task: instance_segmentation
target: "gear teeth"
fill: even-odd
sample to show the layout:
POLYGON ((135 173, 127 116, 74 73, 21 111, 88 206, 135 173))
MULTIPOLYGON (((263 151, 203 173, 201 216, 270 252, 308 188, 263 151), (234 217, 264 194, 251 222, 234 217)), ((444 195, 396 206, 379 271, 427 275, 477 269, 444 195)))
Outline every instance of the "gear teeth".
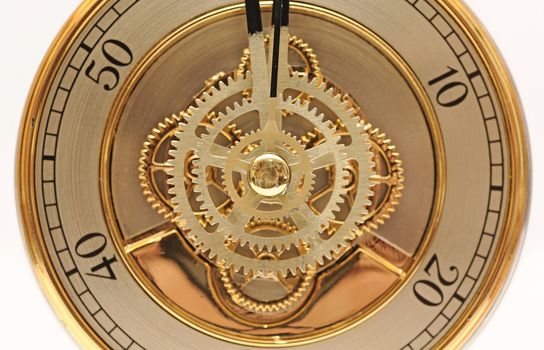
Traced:
MULTIPOLYGON (((321 84, 320 78, 316 77, 315 77, 309 81, 309 84, 314 86, 319 87, 321 84)), ((307 80, 309 79, 307 78, 309 78, 307 74, 305 75, 307 80)))
MULTIPOLYGON (((195 241, 199 238, 192 232, 194 231, 189 231, 186 235, 187 239, 191 241, 195 241)), ((201 247, 199 245, 195 245, 195 250, 199 253, 203 252, 202 251, 201 247)))
POLYGON ((234 264, 230 262, 227 263, 227 264, 229 268, 231 268, 237 273, 241 273, 245 275, 247 275, 246 271, 244 271, 243 266, 234 264))
POLYGON ((219 84, 219 89, 220 91, 225 89, 229 86, 223 81, 220 81, 219 84))
POLYGON ((191 117, 193 117, 198 111, 198 109, 196 107, 192 106, 191 105, 188 109, 187 114, 191 117))
POLYGON ((173 157, 177 154, 176 150, 169 150, 168 152, 169 156, 173 157))
MULTIPOLYGON (((288 268, 288 270, 282 272, 284 278, 286 278, 290 275, 296 276, 299 269, 295 268, 288 268)), ((303 274, 305 272, 304 270, 306 269, 300 269, 300 270, 303 274)))
POLYGON ((247 247, 247 248, 251 249, 254 248, 250 246, 249 241, 240 239, 236 241, 234 241, 234 238, 231 236, 229 236, 229 239, 233 240, 234 244, 235 242, 239 247, 243 248, 247 247))
POLYGON ((198 141, 197 143, 197 147, 195 148, 199 149, 201 148, 206 144, 210 144, 208 143, 214 142, 213 135, 212 137, 211 130, 214 128, 212 127, 207 126, 206 129, 206 133, 205 133, 201 135, 200 136, 201 141, 198 141))
POLYGON ((341 103, 342 107, 347 111, 345 112, 352 114, 354 111, 353 107, 352 109, 351 107, 351 103, 350 105, 349 101, 342 101, 341 103))
POLYGON ((335 252, 333 247, 333 249, 329 251, 327 251, 324 255, 324 259, 321 259, 320 264, 320 265, 324 265, 325 263, 325 259, 332 260, 333 260, 333 256, 335 252))
POLYGON ((328 253, 324 253, 323 255, 325 256, 319 256, 321 257, 317 258, 316 262, 321 266, 323 266, 325 263, 325 258, 329 258, 327 257, 331 255, 328 253))
POLYGON ((210 259, 217 261, 217 257, 218 257, 217 253, 210 249, 209 249, 206 251, 203 250, 203 252, 207 254, 210 259))
MULTIPOLYGON (((199 186, 196 186, 194 190, 194 191, 197 195, 195 196, 195 200, 200 203, 204 203, 204 199, 202 193, 202 189, 199 188, 199 186)), ((194 181, 192 182, 195 184, 197 184, 194 181)))
MULTIPOLYGON (((347 109, 347 113, 352 115, 356 113, 356 110, 354 108, 350 107, 348 108, 347 109)), ((356 121, 356 125, 357 124, 360 122, 356 121)), ((356 118, 351 118, 354 120, 356 120, 356 118)))
POLYGON ((199 108, 203 106, 204 105, 204 101, 200 99, 196 99, 195 102, 195 103, 199 108))
POLYGON ((327 86, 324 82, 320 87, 324 87, 325 93, 326 94, 330 96, 334 99, 336 99, 340 100, 339 95, 335 95, 334 91, 336 91, 332 87, 326 90, 327 86))
MULTIPOLYGON (((337 204, 335 204, 332 208, 331 212, 333 213, 337 213, 341 211, 341 209, 339 205, 337 204)), ((334 214, 328 219, 333 220, 334 220, 335 216, 336 217, 334 214)))
MULTIPOLYGON (((218 119, 221 120, 225 120, 223 119, 227 118, 225 113, 221 112, 219 112, 218 115, 218 119)), ((226 107, 227 112, 230 108, 231 107, 226 107)))
MULTIPOLYGON (((368 136, 367 132, 364 129, 364 122, 360 115, 356 115, 351 118, 357 123, 357 124, 361 129, 361 131, 363 134, 368 136)), ((356 110, 352 108, 349 110, 351 110, 355 111, 356 110)))
POLYGON ((172 141, 172 145, 175 149, 179 149, 181 145, 181 142, 179 140, 183 137, 183 133, 179 132, 178 131, 175 135, 175 139, 173 140, 172 141))
POLYGON ((212 86, 209 90, 208 94, 208 98, 212 97, 216 95, 221 92, 217 89, 217 87, 216 86, 212 86))
MULTIPOLYGON (((332 121, 328 120, 324 120, 323 122, 327 128, 331 129, 336 130, 336 128, 333 123, 332 121)), ((322 114, 323 118, 325 118, 325 116, 326 115, 322 114)))
MULTIPOLYGON (((262 244, 261 241, 253 242, 246 237, 236 240, 229 236, 224 235, 240 246, 267 252, 293 249, 301 245, 310 245, 308 256, 300 256, 297 264, 279 259, 276 264, 262 264, 254 268, 243 263, 234 255, 235 253, 221 246, 211 246, 204 241, 208 233, 197 234, 202 227, 189 227, 193 233, 189 235, 196 242, 200 242, 201 251, 217 262, 218 265, 246 274, 253 272, 271 272, 285 277, 309 271, 317 265, 324 265, 327 260, 333 260, 333 254, 341 251, 340 247, 348 245, 346 241, 352 238, 351 231, 339 234, 335 239, 322 240, 316 232, 305 232, 301 227, 298 232, 303 232, 291 241, 284 240, 277 246, 270 244, 262 244)), ((213 135, 223 130, 233 120, 229 120, 233 114, 241 113, 239 109, 248 107, 251 103, 246 99, 234 103, 233 107, 227 106, 224 113, 218 113, 219 118, 210 121, 213 127, 206 127, 207 134, 202 135, 199 142, 192 142, 196 128, 208 106, 215 106, 222 101, 221 97, 231 87, 240 86, 253 80, 249 70, 244 78, 240 76, 235 79, 230 75, 226 83, 222 80, 217 84, 218 88, 212 87, 208 94, 204 94, 195 102, 198 108, 192 107, 187 112, 187 127, 183 126, 185 132, 179 132, 177 143, 172 142, 172 148, 176 149, 172 155, 175 160, 174 165, 186 161, 184 151, 189 147, 196 147, 196 155, 201 157, 201 161, 195 161, 196 167, 194 171, 196 178, 192 179, 197 200, 208 213, 214 214, 216 209, 214 205, 210 205, 205 183, 203 166, 208 164, 205 159, 208 155, 203 149, 206 144, 214 141, 213 135)), ((292 76, 293 89, 300 88, 301 92, 318 99, 322 99, 343 121, 354 113, 355 109, 349 109, 349 104, 342 103, 343 95, 336 94, 333 88, 328 89, 328 84, 317 77, 310 79, 307 74, 302 77, 292 76)), ((324 124, 327 141, 331 141, 338 158, 337 162, 344 167, 348 165, 348 156, 344 146, 340 143, 342 138, 333 133, 339 129, 331 121, 325 121, 325 114, 318 115, 318 110, 309 103, 303 103, 302 99, 294 99, 289 96, 282 102, 299 109, 315 126, 324 124)), ((346 186, 348 184, 347 171, 338 171, 336 177, 333 202, 322 215, 325 223, 334 218, 334 213, 340 211, 341 204, 345 202, 346 186)), ((182 216, 193 215, 181 211, 186 199, 184 186, 177 172, 172 172, 172 185, 179 196, 174 195, 176 206, 176 212, 182 216)), ((353 124, 359 127, 359 122, 355 119, 346 121, 346 128, 353 133, 353 124)), ((315 175, 312 171, 310 182, 305 189, 309 187, 311 192, 315 185, 315 175)), ((216 232, 223 238, 224 232, 221 228, 216 232)), ((256 133, 254 132, 240 138, 244 140, 256 133)), ((296 140, 297 145, 304 148, 303 144, 300 140, 296 140)), ((215 219, 215 215, 206 216, 210 221, 215 219)), ((227 178, 224 172, 221 177, 225 183, 227 178)), ((358 205, 369 201, 360 199, 358 205)), ((241 141, 237 141, 233 147, 241 145, 241 141)), ((238 93, 252 89, 246 87, 238 93)), ((232 197, 236 194, 227 193, 232 197)), ((360 193, 365 193, 363 187, 360 193)), ((288 138, 293 136, 285 134, 288 138)), ((369 160, 365 160, 365 166, 369 160)))
POLYGON ((178 199, 173 193, 169 193, 173 195, 172 199, 175 203, 178 199))

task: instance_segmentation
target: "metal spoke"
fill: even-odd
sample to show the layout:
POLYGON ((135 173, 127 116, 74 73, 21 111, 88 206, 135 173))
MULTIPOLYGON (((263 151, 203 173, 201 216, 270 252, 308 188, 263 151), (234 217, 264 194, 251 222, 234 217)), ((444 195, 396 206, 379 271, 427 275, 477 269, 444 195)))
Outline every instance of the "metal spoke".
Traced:
POLYGON ((365 235, 369 238, 373 240, 373 244, 364 243, 359 249, 364 255, 393 273, 400 277, 404 277, 406 273, 402 267, 413 258, 410 255, 395 247, 386 240, 378 233, 366 227, 363 230, 365 235), (386 253, 384 253, 377 249, 378 245, 386 248, 380 249, 386 253))
POLYGON ((207 165, 223 169, 229 153, 229 148, 214 143, 210 149, 208 155, 206 155, 208 158, 207 165))
POLYGON ((327 143, 325 142, 318 146, 314 147, 308 151, 309 156, 311 164, 313 169, 316 170, 336 165, 336 161, 334 153, 328 150, 327 143))
POLYGON ((293 221, 295 225, 299 230, 303 228, 308 225, 311 221, 315 219, 316 216, 306 204, 303 204, 299 210, 295 210, 290 216, 293 221))
POLYGON ((129 254, 153 244, 161 242, 165 238, 178 234, 179 230, 171 221, 167 221, 141 233, 138 234, 134 237, 124 243, 124 249, 127 254, 129 254))

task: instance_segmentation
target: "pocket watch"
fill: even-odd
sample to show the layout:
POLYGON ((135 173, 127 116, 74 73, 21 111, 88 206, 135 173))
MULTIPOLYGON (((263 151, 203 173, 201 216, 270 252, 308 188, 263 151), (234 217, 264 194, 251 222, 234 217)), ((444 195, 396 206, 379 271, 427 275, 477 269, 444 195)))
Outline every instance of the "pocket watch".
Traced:
POLYGON ((43 288, 61 319, 83 348, 126 349, 249 349, 253 348, 350 349, 459 349, 473 334, 495 303, 508 278, 521 241, 528 200, 528 149, 520 103, 504 63, 479 23, 460 0, 263 1, 85 0, 55 40, 35 80, 23 118, 18 161, 18 190, 21 216, 32 260, 43 288))

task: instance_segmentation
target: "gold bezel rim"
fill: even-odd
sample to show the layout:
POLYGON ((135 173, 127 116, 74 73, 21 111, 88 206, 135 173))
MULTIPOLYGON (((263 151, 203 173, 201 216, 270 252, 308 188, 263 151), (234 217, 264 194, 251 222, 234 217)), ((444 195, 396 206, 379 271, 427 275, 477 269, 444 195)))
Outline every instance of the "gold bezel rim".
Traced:
POLYGON ((42 290, 58 318, 74 339, 85 349, 107 348, 107 345, 86 322, 66 293, 59 279, 46 250, 38 218, 35 194, 34 167, 35 145, 34 141, 38 131, 35 127, 41 118, 41 112, 45 103, 46 92, 52 85, 55 75, 71 46, 86 26, 102 8, 108 0, 84 0, 65 23, 49 48, 38 69, 25 105, 18 137, 16 165, 17 206, 19 214, 19 220, 27 250, 34 271, 42 290))
MULTIPOLYGON (((243 336, 231 331, 226 331, 215 325, 211 325, 188 313, 165 297, 148 281, 131 256, 125 254, 111 194, 111 163, 113 144, 118 127, 119 120, 126 106, 128 100, 139 80, 163 53, 162 48, 171 46, 184 37, 194 32, 211 21, 215 21, 222 16, 231 16, 244 11, 243 4, 230 5, 218 8, 192 20, 175 29, 150 50, 132 71, 121 88, 112 107, 103 138, 100 171, 103 208, 108 226, 119 254, 135 279, 149 296, 168 313, 188 326, 214 338, 234 344, 259 348, 289 348, 311 344, 330 339, 355 328, 377 313, 401 292, 420 265, 432 240, 442 214, 445 196, 446 170, 443 137, 435 110, 419 79, 397 51, 370 29, 346 16, 327 8, 293 0, 291 10, 317 17, 343 27, 366 41, 389 60, 391 64, 399 73, 410 87, 425 117, 433 147, 433 155, 435 163, 435 191, 425 235, 413 257, 414 262, 401 278, 390 289, 369 305, 367 309, 342 321, 306 336, 299 336, 279 341, 273 337, 257 337, 243 336)), ((271 1, 261 2, 271 7, 271 1)))
POLYGON ((510 174, 509 203, 500 245, 497 249, 492 263, 476 295, 454 325, 438 343, 436 348, 457 349, 463 346, 476 332, 499 301, 501 295, 505 290, 509 278, 515 271, 515 263, 520 252, 525 231, 529 204, 530 180, 530 164, 528 140, 524 116, 518 93, 510 73, 502 56, 485 28, 476 16, 462 0, 436 0, 438 4, 442 6, 461 28, 477 51, 490 75, 491 81, 499 96, 499 102, 504 114, 509 147, 510 174))
MULTIPOLYGON (((442 339, 437 348, 455 349, 465 344, 479 327, 497 301, 511 273, 521 245, 528 208, 530 184, 529 173, 530 164, 526 130, 521 105, 514 85, 503 59, 479 21, 461 0, 436 0, 441 5, 463 30, 478 52, 491 76, 493 86, 499 94, 501 107, 505 113, 506 127, 509 142, 510 166, 510 199, 506 223, 503 229, 503 237, 492 264, 476 296, 457 322, 442 339)), ((34 177, 33 172, 34 141, 37 134, 36 126, 40 118, 40 112, 43 107, 45 94, 52 83, 53 77, 73 41, 92 18, 105 4, 108 0, 84 0, 64 26, 51 46, 36 75, 24 112, 19 135, 17 159, 17 187, 19 215, 28 251, 37 277, 48 299, 65 326, 75 339, 85 348, 108 348, 103 341, 85 321, 66 294, 58 278, 46 251, 37 218, 37 209, 34 194, 34 177)))

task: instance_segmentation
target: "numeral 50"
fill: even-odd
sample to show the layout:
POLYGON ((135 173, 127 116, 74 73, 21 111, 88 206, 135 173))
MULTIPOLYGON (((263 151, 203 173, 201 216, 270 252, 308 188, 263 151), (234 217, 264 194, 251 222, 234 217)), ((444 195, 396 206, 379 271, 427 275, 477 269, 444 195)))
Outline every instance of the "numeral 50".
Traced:
POLYGON ((85 71, 87 77, 99 85, 103 84, 103 86, 106 91, 110 91, 116 88, 119 83, 120 75, 119 68, 129 66, 133 61, 133 53, 127 45, 120 41, 111 39, 104 42, 102 46, 102 53, 109 64, 102 67, 101 68, 97 66, 97 62, 93 60, 85 71))

